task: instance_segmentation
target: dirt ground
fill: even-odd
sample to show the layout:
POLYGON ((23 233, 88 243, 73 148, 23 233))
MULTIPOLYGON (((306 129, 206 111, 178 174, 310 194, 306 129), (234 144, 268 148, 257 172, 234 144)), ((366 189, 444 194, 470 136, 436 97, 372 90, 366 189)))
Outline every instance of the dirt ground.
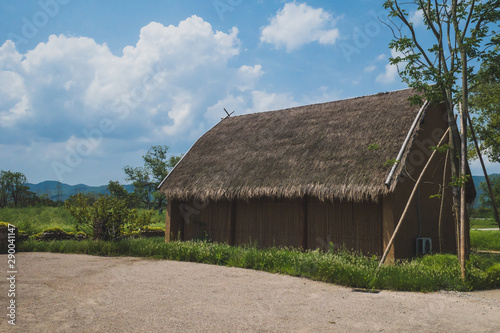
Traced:
MULTIPOLYGON (((16 327, 7 324, 6 314, 8 282, 2 278, 0 285, 0 308, 5 312, 0 323, 0 332, 232 332, 399 332, 404 331, 429 332, 500 332, 500 290, 466 293, 442 292, 429 294, 385 291, 370 293, 304 279, 249 270, 190 263, 132 258, 119 258, 43 253, 21 253, 16 255, 18 269, 16 284, 16 327)), ((7 267, 7 256, 0 255, 0 267, 7 267)))

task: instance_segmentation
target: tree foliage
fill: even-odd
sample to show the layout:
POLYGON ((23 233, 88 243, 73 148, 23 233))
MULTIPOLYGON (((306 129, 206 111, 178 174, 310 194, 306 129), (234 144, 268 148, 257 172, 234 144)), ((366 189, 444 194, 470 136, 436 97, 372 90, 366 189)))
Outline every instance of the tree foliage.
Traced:
POLYGON ((30 191, 28 186, 26 184, 27 180, 25 175, 21 172, 3 171, 0 171, 0 207, 22 207, 38 205, 40 204, 45 205, 54 205, 54 202, 46 196, 38 197, 35 192, 30 191))
MULTIPOLYGON (((449 128, 450 163, 452 177, 461 178, 467 174, 467 124, 469 105, 469 89, 478 81, 477 65, 498 58, 498 29, 497 23, 500 19, 500 0, 483 1, 479 0, 385 0, 384 7, 388 11, 394 38, 389 45, 397 54, 390 59, 390 63, 397 66, 400 76, 409 86, 417 89, 422 95, 414 96, 412 102, 421 104, 424 99, 430 102, 444 102, 447 112, 449 128), (426 31, 417 30, 411 18, 416 14, 421 14, 426 31), (459 133, 455 118, 455 105, 461 102, 460 117, 462 132, 459 133)), ((459 226, 460 234, 457 240, 457 248, 461 265, 462 279, 465 279, 465 261, 467 254, 465 228, 467 216, 466 205, 466 191, 465 184, 452 186, 453 194, 453 211, 459 226)), ((466 182, 470 186, 472 182, 466 182)))
MULTIPOLYGON (((471 97, 470 101, 471 107, 471 111, 475 116, 473 120, 473 124, 474 128, 481 152, 485 153, 490 161, 495 162, 500 162, 500 57, 496 61, 490 60, 483 64, 478 74, 478 83, 471 91, 471 97)), ((471 158, 477 157, 475 147, 470 145, 469 150, 471 158)))
POLYGON ((123 168, 127 176, 125 180, 131 181, 134 188, 133 195, 137 198, 142 201, 144 205, 148 208, 154 207, 159 210, 163 210, 166 204, 166 197, 158 191, 157 188, 161 182, 178 162, 182 156, 168 156, 169 146, 152 146, 143 157, 144 163, 144 167, 135 167, 127 166, 123 168))
MULTIPOLYGON (((480 202, 481 206, 487 208, 492 209, 493 205, 492 200, 489 194, 488 189, 486 182, 481 182, 480 187, 482 191, 481 195, 479 197, 480 202)), ((492 186, 493 196, 494 196, 497 207, 500 207, 500 175, 490 175, 490 181, 492 186)))

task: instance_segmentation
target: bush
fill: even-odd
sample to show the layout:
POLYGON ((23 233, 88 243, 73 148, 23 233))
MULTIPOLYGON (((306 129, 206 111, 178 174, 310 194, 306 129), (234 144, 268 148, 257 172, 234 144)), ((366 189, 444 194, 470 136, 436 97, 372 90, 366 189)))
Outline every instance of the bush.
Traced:
POLYGON ((157 222, 155 217, 156 213, 152 210, 143 212, 136 209, 129 209, 127 204, 124 200, 105 195, 100 195, 96 200, 83 194, 79 194, 70 201, 65 202, 65 206, 74 218, 76 222, 76 231, 84 231, 95 239, 108 240, 115 240, 127 235, 131 235, 131 232, 140 230, 153 223, 157 222))

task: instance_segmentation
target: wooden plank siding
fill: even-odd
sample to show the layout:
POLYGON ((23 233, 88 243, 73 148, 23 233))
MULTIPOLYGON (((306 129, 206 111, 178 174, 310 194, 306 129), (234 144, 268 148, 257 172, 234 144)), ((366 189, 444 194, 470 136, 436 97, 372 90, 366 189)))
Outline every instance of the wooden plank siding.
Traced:
POLYGON ((308 219, 309 225, 308 232, 309 236, 308 240, 310 249, 320 248, 326 251, 328 248, 331 241, 336 249, 344 247, 350 250, 360 251, 366 254, 380 254, 382 250, 382 224, 381 204, 366 202, 368 203, 340 203, 322 202, 317 199, 311 199, 308 208, 308 219))
POLYGON ((344 246, 350 250, 361 251, 366 254, 382 254, 382 221, 381 204, 369 203, 333 203, 328 201, 322 202, 314 198, 292 200, 280 199, 256 199, 248 201, 237 201, 232 203, 228 201, 211 202, 198 210, 193 204, 173 202, 170 208, 171 216, 168 220, 172 233, 182 232, 184 240, 199 239, 206 236, 214 241, 241 244, 255 243, 262 247, 284 246, 313 249, 320 248, 326 250, 330 241, 338 248, 344 246))

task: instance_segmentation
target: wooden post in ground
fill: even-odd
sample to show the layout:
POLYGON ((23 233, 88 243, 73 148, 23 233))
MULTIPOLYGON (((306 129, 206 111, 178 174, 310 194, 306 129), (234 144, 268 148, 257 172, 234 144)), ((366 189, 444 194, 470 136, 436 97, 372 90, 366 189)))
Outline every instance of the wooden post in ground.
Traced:
POLYGON ((438 228, 439 242, 440 252, 442 252, 442 216, 445 193, 446 179, 447 168, 447 164, 449 156, 449 150, 447 150, 446 154, 444 167, 443 174, 443 182, 441 190, 441 198, 439 216, 438 224, 438 228))
MULTIPOLYGON (((399 229, 408 211, 408 209, 417 190, 417 189, 421 182, 424 174, 430 164, 431 161, 435 155, 437 150, 434 150, 428 160, 421 172, 411 193, 404 210, 394 231, 381 259, 378 267, 380 267, 385 261, 399 229)), ((440 147, 449 132, 449 128, 448 128, 438 143, 437 147, 440 147)))

